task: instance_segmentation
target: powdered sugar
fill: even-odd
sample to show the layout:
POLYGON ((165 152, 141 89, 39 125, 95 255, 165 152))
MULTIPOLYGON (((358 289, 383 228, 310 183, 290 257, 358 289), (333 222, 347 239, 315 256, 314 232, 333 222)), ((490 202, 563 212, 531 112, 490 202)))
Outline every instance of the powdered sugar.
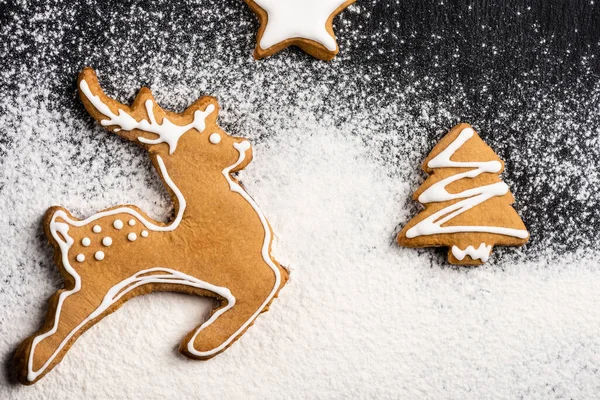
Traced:
MULTIPOLYGON (((339 16, 335 28, 343 50, 333 63, 322 63, 293 50, 259 63, 251 59, 257 22, 244 4, 205 1, 201 4, 181 2, 149 6, 139 5, 129 11, 124 5, 61 6, 50 3, 45 10, 16 6, 1 31, 0 56, 13 55, 0 70, 0 212, 0 255, 4 265, 0 270, 0 342, 5 361, 18 343, 41 325, 48 296, 62 285, 39 223, 47 207, 59 203, 83 217, 113 205, 134 203, 155 217, 166 219, 171 211, 168 198, 143 151, 96 126, 75 96, 75 75, 85 64, 98 68, 100 81, 110 96, 127 103, 142 84, 151 86, 160 105, 178 112, 201 95, 215 95, 221 104, 220 123, 228 133, 252 140, 256 159, 239 177, 270 220, 277 238, 276 257, 292 267, 292 279, 268 312, 231 349, 209 362, 192 362, 176 354, 176 344, 208 311, 210 302, 175 294, 157 294, 135 299, 86 333, 52 373, 31 388, 12 385, 2 376, 1 398, 159 398, 170 397, 275 398, 340 397, 415 398, 595 397, 598 387, 600 300, 598 230, 600 206, 598 153, 600 89, 589 70, 590 57, 577 64, 567 87, 547 79, 539 65, 551 59, 537 59, 537 66, 512 71, 510 83, 500 78, 509 72, 489 59, 481 59, 483 74, 465 78, 453 76, 448 35, 431 41, 434 54, 443 58, 439 67, 418 68, 402 43, 396 48, 384 28, 391 21, 375 22, 372 10, 360 2, 339 16), (420 207, 410 197, 425 177, 419 164, 447 130, 460 120, 469 121, 507 164, 503 179, 517 198, 515 206, 533 236, 525 248, 497 248, 487 265, 476 269, 448 268, 444 250, 399 248, 394 244, 395 233, 420 207), (383 32, 365 39, 368 22, 383 32)), ((488 42, 506 56, 510 48, 488 42)), ((461 50, 457 62, 469 57, 461 50)))

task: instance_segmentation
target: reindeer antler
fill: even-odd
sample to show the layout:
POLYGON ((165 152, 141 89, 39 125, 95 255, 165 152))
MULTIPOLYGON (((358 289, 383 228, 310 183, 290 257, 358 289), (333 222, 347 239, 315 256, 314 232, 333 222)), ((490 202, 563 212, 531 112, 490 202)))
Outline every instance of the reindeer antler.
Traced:
POLYGON ((146 88, 141 89, 131 107, 119 103, 105 95, 100 86, 95 71, 90 68, 84 68, 79 77, 79 87, 81 97, 88 112, 105 127, 114 127, 110 130, 116 133, 123 131, 131 132, 137 130, 159 136, 152 139, 141 136, 119 134, 131 140, 136 140, 144 144, 153 145, 164 143, 169 145, 169 153, 173 154, 176 149, 179 138, 190 129, 195 129, 202 134, 206 127, 206 118, 216 110, 216 101, 208 97, 202 98, 180 114, 173 114, 162 109, 155 101, 150 90, 146 88), (184 125, 176 123, 185 120, 188 115, 193 113, 193 121, 184 125), (139 109, 142 103, 147 117, 145 119, 139 109), (155 109, 161 116, 163 120, 159 123, 155 115, 155 109), (113 112, 110 105, 117 108, 117 112, 113 112), (171 119, 166 117, 171 114, 171 119))

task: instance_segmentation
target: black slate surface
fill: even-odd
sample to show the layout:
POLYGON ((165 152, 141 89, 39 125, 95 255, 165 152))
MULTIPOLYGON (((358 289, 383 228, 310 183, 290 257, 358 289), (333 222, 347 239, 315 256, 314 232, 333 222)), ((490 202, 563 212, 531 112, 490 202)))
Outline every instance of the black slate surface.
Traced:
MULTIPOLYGON (((141 84, 185 85, 209 92, 240 84, 258 105, 256 118, 260 118, 260 105, 279 108, 284 116, 286 106, 303 102, 299 94, 325 84, 330 92, 325 101, 308 106, 317 117, 326 116, 339 121, 351 122, 356 112, 366 108, 374 112, 383 107, 402 107, 402 113, 388 122, 385 139, 378 142, 382 158, 389 164, 391 175, 400 156, 414 159, 415 170, 405 172, 416 188, 423 177, 418 168, 420 161, 446 130, 459 121, 471 122, 507 164, 504 178, 518 198, 516 205, 532 234, 529 252, 550 247, 558 251, 599 248, 596 238, 600 223, 598 184, 600 104, 599 98, 600 6, 590 1, 436 1, 418 0, 396 1, 359 1, 334 21, 342 53, 331 63, 314 60, 297 49, 287 50, 265 61, 254 61, 251 57, 258 21, 241 0, 207 1, 74 1, 0 2, 0 93, 3 99, 17 95, 20 83, 35 80, 49 89, 48 97, 56 107, 75 110, 90 130, 93 126, 75 95, 75 75, 87 64, 98 69, 107 90, 125 100, 141 84), (215 69, 212 77, 197 77, 197 70, 209 67, 215 69), (415 126, 399 128, 398 120, 408 117, 415 126), (399 134, 405 145, 395 146, 392 139, 399 134), (422 117, 425 108, 430 111, 426 119, 422 117)), ((11 150, 11 125, 0 125, 0 157, 11 150)), ((236 131, 235 103, 223 105, 232 117, 223 122, 225 128, 236 131)), ((266 140, 273 133, 267 120, 264 131, 252 133, 254 140, 266 140)), ((186 105, 186 100, 167 100, 165 105, 179 110, 186 105)), ((0 103, 0 114, 9 113, 5 102, 0 103)), ((364 136, 365 145, 373 145, 371 137, 364 136)), ((416 212, 418 207, 407 197, 407 202, 416 212)))

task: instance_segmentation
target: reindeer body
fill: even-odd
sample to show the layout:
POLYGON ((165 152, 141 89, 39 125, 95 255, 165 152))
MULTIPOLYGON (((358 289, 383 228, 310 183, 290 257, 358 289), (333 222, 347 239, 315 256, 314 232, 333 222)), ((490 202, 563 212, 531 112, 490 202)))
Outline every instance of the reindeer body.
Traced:
POLYGON ((208 359, 224 350, 245 332, 259 314, 266 310, 287 279, 287 272, 270 255, 272 233, 269 224, 254 201, 230 174, 245 167, 252 158, 249 142, 228 136, 216 126, 216 102, 211 98, 202 98, 180 115, 158 109, 149 91, 143 88, 131 107, 124 106, 105 96, 100 88, 94 70, 86 69, 79 76, 80 93, 87 110, 104 125, 121 136, 138 142, 149 151, 152 161, 175 203, 175 218, 167 224, 153 220, 135 206, 118 206, 82 220, 75 219, 65 208, 54 207, 47 211, 44 223, 47 236, 55 248, 55 260, 65 280, 65 286, 51 298, 48 315, 43 328, 22 343, 15 356, 19 379, 26 384, 34 383, 52 369, 62 358, 79 335, 132 297, 154 291, 173 291, 216 298, 220 303, 208 320, 189 333, 180 344, 180 352, 191 358, 208 359))

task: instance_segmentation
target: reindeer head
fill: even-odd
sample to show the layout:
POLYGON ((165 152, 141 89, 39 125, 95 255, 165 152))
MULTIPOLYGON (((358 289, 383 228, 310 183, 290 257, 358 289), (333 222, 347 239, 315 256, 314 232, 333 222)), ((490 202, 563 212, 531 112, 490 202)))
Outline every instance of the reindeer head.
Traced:
POLYGON ((94 70, 86 67, 80 74, 78 80, 79 93, 86 110, 103 126, 122 137, 139 144, 152 154, 158 154, 165 158, 181 158, 195 165, 212 166, 222 169, 232 166, 231 172, 240 171, 253 159, 249 142, 241 138, 229 136, 216 123, 219 105, 214 97, 202 97, 192 104, 183 113, 174 113, 164 110, 158 105, 149 89, 144 87, 140 90, 131 106, 124 105, 106 96, 101 88, 94 70))

